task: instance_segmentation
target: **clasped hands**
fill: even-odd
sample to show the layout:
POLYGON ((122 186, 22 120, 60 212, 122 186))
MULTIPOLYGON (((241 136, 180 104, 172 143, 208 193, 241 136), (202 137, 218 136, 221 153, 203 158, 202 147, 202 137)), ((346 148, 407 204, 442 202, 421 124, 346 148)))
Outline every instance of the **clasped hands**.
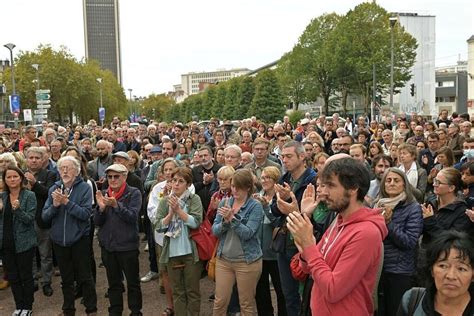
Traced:
POLYGON ((101 212, 105 211, 106 207, 109 206, 115 208, 118 206, 117 200, 113 197, 104 196, 100 190, 96 192, 96 197, 97 203, 99 207, 99 211, 101 212))
POLYGON ((217 214, 221 215, 223 219, 224 222, 229 223, 234 217, 234 213, 232 209, 229 205, 228 203, 228 199, 226 198, 224 202, 224 205, 218 208, 217 210, 217 214))
POLYGON ((57 188, 57 189, 53 191, 51 195, 53 200, 53 205, 54 207, 58 207, 61 205, 66 205, 69 201, 69 199, 67 195, 63 193, 61 189, 59 188, 57 188))

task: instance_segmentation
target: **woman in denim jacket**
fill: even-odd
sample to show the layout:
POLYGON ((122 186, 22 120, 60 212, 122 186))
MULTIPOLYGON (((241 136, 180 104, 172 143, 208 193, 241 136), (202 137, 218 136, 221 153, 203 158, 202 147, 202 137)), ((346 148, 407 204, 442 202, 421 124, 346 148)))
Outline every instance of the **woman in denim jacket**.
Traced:
POLYGON ((212 228, 213 234, 217 236, 219 240, 217 252, 216 273, 216 290, 213 315, 226 315, 234 283, 237 282, 241 311, 245 315, 257 315, 255 298, 256 286, 262 272, 262 252, 260 234, 263 218, 263 209, 260 203, 251 197, 254 189, 252 173, 246 169, 242 169, 235 172, 232 178, 231 188, 233 197, 222 201, 218 210, 216 218, 212 228))

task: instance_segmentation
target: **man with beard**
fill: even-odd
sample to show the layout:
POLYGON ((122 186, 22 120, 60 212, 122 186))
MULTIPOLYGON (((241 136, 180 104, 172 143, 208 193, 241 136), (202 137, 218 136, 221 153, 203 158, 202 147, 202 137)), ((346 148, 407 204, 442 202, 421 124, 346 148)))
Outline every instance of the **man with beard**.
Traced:
POLYGON ((213 162, 213 156, 211 148, 207 146, 202 146, 198 151, 200 161, 200 165, 192 168, 193 182, 195 189, 196 194, 200 196, 204 212, 206 212, 208 208, 210 201, 211 196, 210 191, 212 185, 218 170, 223 166, 213 162))
MULTIPOLYGON (((284 167, 287 171, 281 178, 278 184, 274 185, 277 193, 271 206, 271 210, 272 214, 279 218, 279 226, 284 226, 286 223, 286 219, 291 212, 297 211, 298 207, 286 207, 287 203, 274 203, 278 199, 287 202, 291 201, 299 206, 304 192, 308 184, 314 181, 316 174, 314 170, 310 167, 306 167, 305 160, 306 157, 303 145, 297 141, 290 141, 283 146, 281 155, 284 167)), ((300 309, 299 282, 292 277, 290 266, 291 259, 298 251, 290 234, 287 234, 285 250, 277 254, 278 265, 281 282, 287 308, 287 314, 291 316, 295 315, 299 315, 300 309)))
POLYGON ((93 160, 88 163, 88 173, 91 179, 97 182, 99 190, 100 189, 103 182, 104 184, 106 173, 105 175, 105 171, 112 163, 112 154, 111 156, 112 148, 112 144, 105 140, 99 140, 96 145, 96 149, 98 154, 97 158, 93 160))
POLYGON ((384 174, 387 169, 393 166, 393 161, 391 157, 386 155, 377 155, 372 162, 372 169, 374 176, 375 174, 375 179, 371 180, 369 189, 365 198, 365 200, 368 205, 372 205, 373 202, 379 193, 380 189, 380 182, 384 174))
POLYGON ((368 171, 363 165, 351 158, 342 158, 328 163, 319 175, 322 186, 321 190, 327 205, 330 210, 338 213, 336 219, 326 231, 318 245, 313 234, 313 226, 308 216, 297 212, 291 212, 287 218, 287 226, 292 236, 300 254, 300 265, 305 272, 310 273, 314 281, 311 296, 311 311, 317 311, 317 315, 370 315, 374 313, 373 294, 375 289, 377 276, 381 266, 382 252, 382 242, 388 233, 384 218, 378 213, 363 206, 364 197, 368 191, 370 179, 368 171))

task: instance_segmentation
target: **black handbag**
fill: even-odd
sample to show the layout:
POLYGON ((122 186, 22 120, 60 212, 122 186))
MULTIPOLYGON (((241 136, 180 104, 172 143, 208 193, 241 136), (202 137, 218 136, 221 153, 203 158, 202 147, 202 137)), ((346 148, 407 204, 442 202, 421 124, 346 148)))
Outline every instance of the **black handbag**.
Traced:
POLYGON ((272 241, 270 247, 274 252, 279 253, 285 253, 287 238, 288 232, 288 228, 284 224, 283 226, 274 228, 272 236, 272 241))

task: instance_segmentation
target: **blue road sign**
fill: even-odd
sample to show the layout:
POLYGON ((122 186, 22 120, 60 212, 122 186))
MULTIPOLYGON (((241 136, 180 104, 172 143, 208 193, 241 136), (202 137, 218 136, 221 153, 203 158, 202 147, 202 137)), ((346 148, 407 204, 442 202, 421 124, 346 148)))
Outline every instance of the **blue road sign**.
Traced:
POLYGON ((100 121, 104 121, 105 119, 105 109, 104 107, 100 107, 99 110, 99 117, 100 121))

